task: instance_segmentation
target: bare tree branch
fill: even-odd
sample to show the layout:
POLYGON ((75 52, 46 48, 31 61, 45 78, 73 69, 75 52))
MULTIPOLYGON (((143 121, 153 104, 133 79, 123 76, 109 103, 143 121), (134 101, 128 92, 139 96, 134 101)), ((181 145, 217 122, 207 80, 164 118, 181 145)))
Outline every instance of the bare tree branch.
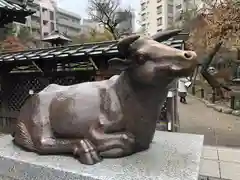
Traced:
POLYGON ((183 15, 187 16, 185 23, 193 23, 193 25, 188 25, 190 28, 190 37, 187 43, 189 48, 197 51, 200 55, 204 53, 208 53, 208 58, 203 61, 202 68, 200 72, 201 74, 212 88, 216 90, 220 96, 220 97, 224 98, 223 89, 230 91, 230 89, 219 82, 216 77, 212 75, 207 71, 210 64, 213 58, 218 51, 222 45, 226 47, 240 46, 239 36, 240 34, 240 0, 204 0, 205 5, 196 13, 189 13, 189 12, 183 15))
POLYGON ((124 9, 126 10, 121 10, 120 7, 120 1, 118 0, 89 0, 88 13, 92 20, 98 22, 103 25, 105 29, 111 33, 114 38, 114 39, 118 39, 120 37, 120 33, 118 30, 118 25, 123 22, 127 20, 128 20, 130 14, 131 14, 130 10, 124 9))

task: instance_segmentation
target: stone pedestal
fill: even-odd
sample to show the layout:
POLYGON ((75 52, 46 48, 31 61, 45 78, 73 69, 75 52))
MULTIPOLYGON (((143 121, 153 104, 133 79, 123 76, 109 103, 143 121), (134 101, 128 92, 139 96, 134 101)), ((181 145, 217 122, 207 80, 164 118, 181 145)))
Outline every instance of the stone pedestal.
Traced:
POLYGON ((3 180, 79 180, 197 180, 199 173, 199 167, 203 144, 203 136, 198 135, 163 132, 156 132, 154 140, 150 149, 144 152, 138 153, 128 157, 116 159, 104 159, 101 163, 91 166, 80 164, 75 158, 64 156, 40 156, 34 153, 26 152, 15 146, 12 142, 12 137, 7 135, 0 137, 0 178, 3 180))

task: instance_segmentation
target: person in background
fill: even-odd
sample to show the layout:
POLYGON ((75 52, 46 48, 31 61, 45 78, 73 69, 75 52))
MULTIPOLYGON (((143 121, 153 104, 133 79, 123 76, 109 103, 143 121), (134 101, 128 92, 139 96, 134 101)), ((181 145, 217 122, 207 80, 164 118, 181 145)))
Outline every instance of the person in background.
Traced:
POLYGON ((191 81, 187 78, 183 77, 185 78, 179 78, 178 83, 178 94, 180 98, 180 102, 186 104, 187 104, 186 98, 187 94, 187 88, 191 85, 191 81))

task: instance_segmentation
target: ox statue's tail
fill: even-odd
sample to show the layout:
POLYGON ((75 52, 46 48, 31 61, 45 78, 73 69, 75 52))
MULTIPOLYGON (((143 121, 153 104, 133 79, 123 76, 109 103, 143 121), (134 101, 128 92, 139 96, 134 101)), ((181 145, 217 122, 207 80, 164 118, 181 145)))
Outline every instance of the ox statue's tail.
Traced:
POLYGON ((26 124, 28 124, 28 123, 32 117, 32 113, 36 110, 36 105, 35 107, 34 102, 36 97, 33 96, 26 100, 26 101, 22 108, 21 107, 20 113, 15 125, 14 126, 12 133, 11 133, 13 138, 14 138, 13 142, 17 145, 27 149, 30 150, 34 150, 34 144, 32 140, 31 135, 26 124))
POLYGON ((14 143, 20 146, 29 150, 34 150, 34 146, 31 136, 26 127, 24 123, 22 122, 18 122, 15 127, 15 129, 13 133, 12 134, 13 138, 14 136, 14 143))

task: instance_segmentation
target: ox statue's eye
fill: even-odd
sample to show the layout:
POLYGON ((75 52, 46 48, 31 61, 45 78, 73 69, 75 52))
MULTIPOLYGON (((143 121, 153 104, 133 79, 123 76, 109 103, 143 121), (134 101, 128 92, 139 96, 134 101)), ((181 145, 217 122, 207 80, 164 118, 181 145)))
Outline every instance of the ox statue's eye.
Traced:
POLYGON ((140 65, 145 63, 147 59, 147 57, 145 55, 141 54, 140 54, 137 59, 138 64, 140 64, 140 65))

